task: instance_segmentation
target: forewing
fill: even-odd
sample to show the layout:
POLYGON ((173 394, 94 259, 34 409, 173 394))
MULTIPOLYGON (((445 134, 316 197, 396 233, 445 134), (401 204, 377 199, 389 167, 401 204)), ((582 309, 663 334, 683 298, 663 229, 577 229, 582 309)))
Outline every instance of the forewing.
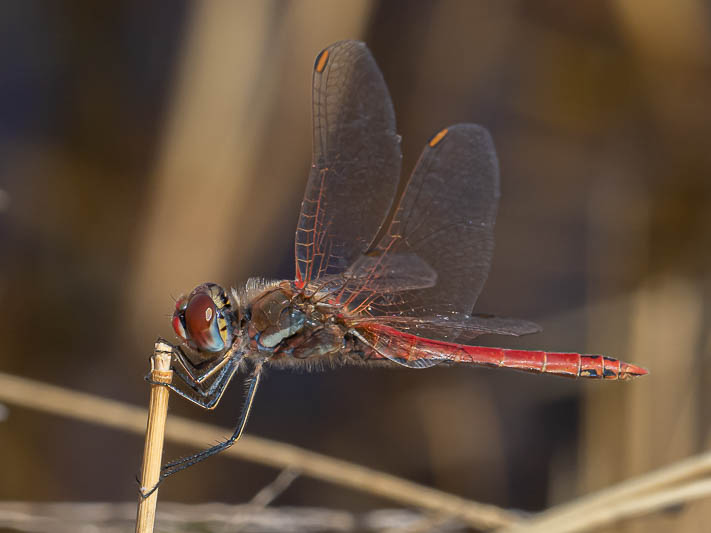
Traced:
POLYGON ((355 41, 343 41, 326 48, 316 59, 313 75, 313 158, 295 238, 296 283, 302 286, 321 278, 343 273, 371 244, 392 204, 399 179, 401 166, 400 138, 397 134, 393 106, 381 73, 365 44, 355 41))

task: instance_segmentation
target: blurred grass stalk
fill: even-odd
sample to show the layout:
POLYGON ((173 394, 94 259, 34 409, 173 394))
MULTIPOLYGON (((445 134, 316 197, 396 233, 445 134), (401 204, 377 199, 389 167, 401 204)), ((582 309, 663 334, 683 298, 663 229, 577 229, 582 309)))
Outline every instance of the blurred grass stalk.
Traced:
MULTIPOLYGON (((515 512, 471 501, 386 474, 331 458, 292 446, 251 436, 244 435, 239 445, 224 451, 225 455, 245 459, 281 469, 291 468, 309 476, 459 519, 478 529, 505 528, 500 531, 521 533, 526 532, 568 533, 584 531, 629 517, 658 511, 666 506, 684 503, 711 496, 711 479, 698 479, 711 474, 711 452, 694 456, 548 511, 523 522, 515 512)), ((137 433, 145 432, 146 410, 110 400, 0 373, 0 400, 22 406, 137 433)), ((225 434, 227 430, 173 416, 166 434, 168 438, 181 443, 200 446, 225 434)))
POLYGON ((686 459, 575 500, 552 508, 519 525, 502 529, 499 533, 577 533, 617 522, 630 517, 648 514, 676 505, 680 505, 711 496, 711 451, 686 459))
MULTIPOLYGON (((290 508, 263 508, 249 504, 236 505, 220 503, 189 504, 170 502, 162 502, 157 514, 161 533, 184 533, 188 531, 219 532, 223 533, 239 531, 288 531, 292 533, 352 531, 360 532, 369 531, 412 533, 426 530, 419 527, 425 522, 430 525, 426 531, 470 531, 465 525, 448 523, 440 529, 428 516, 414 510, 396 509, 381 509, 359 513, 340 510, 308 507, 290 508)), ((134 504, 109 502, 11 502, 0 502, 0 528, 37 533, 74 533, 80 532, 126 533, 135 516, 134 504)))
MULTIPOLYGON (((243 434, 239 444, 221 452, 225 456, 236 457, 280 469, 297 469, 304 475, 375 495, 408 505, 455 517, 478 529, 489 529, 513 524, 518 518, 516 514, 494 506, 476 502, 391 475, 286 444, 243 434)), ((146 410, 86 393, 77 392, 19 377, 0 373, 0 400, 26 407, 139 434, 145 434, 146 410)), ((166 428, 166 439, 201 448, 208 442, 222 439, 230 430, 173 416, 166 428)))

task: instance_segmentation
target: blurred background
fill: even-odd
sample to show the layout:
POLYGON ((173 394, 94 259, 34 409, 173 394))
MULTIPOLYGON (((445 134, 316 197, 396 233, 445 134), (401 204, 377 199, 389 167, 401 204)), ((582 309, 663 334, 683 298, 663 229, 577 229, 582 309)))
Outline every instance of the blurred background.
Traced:
MULTIPOLYGON (((334 41, 351 38, 366 40, 389 85, 403 142, 405 172, 411 168, 427 138, 440 129, 456 122, 477 122, 491 130, 500 158, 502 189, 494 264, 477 310, 538 321, 546 332, 523 339, 484 339, 493 345, 608 354, 649 367, 652 375, 631 383, 585 382, 482 369, 376 370, 345 368, 314 375, 271 370, 258 395, 247 431, 372 467, 466 497, 533 512, 705 450, 711 437, 711 365, 709 359, 711 224, 711 6, 702 0, 528 1, 255 1, 236 2, 2 2, 0 14, 0 370, 140 405, 147 404, 148 388, 143 379, 156 336, 173 337, 169 319, 175 297, 206 280, 234 286, 255 275, 281 279, 293 277, 293 234, 311 158, 311 70, 316 53, 334 41)), ((43 501, 132 501, 135 497, 142 438, 10 406, 0 426, 0 499, 43 501)), ((245 502, 277 474, 269 468, 217 457, 174 477, 161 490, 161 500, 245 502)), ((366 510, 392 503, 301 477, 275 503, 366 510)), ((624 531, 707 531, 711 502, 703 501, 626 524, 624 531)), ((235 383, 216 412, 209 413, 173 397, 170 412, 226 426, 234 424, 244 388, 235 383)), ((188 453, 190 449, 168 445, 166 458, 188 453)))

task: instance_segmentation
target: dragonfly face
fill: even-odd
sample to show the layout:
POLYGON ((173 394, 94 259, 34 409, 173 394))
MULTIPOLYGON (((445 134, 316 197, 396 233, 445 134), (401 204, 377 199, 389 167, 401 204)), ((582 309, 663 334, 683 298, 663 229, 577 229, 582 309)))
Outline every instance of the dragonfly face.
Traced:
POLYGON ((193 349, 205 355, 214 354, 224 351, 232 345, 235 336, 236 314, 226 293, 220 286, 212 283, 206 283, 197 287, 187 296, 183 296, 177 300, 172 320, 173 329, 177 335, 193 349))

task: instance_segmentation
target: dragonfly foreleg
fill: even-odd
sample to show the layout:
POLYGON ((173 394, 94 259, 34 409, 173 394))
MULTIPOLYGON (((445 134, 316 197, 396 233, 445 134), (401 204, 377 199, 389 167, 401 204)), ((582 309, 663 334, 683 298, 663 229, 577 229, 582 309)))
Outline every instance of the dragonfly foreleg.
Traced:
MULTIPOLYGON (((235 373, 241 360, 241 355, 237 356, 234 349, 230 349, 218 360, 209 365, 202 373, 195 373, 195 370, 202 370, 206 365, 193 365, 179 347, 172 346, 164 341, 162 342, 171 346, 172 359, 173 363, 172 367, 175 373, 187 387, 187 391, 180 388, 174 384, 159 383, 166 386, 182 397, 206 409, 212 409, 216 407, 235 373), (209 384, 205 381, 209 378, 215 378, 209 384)), ((159 384, 152 381, 148 375, 145 379, 151 383, 159 384)))
MULTIPOLYGON (((234 348, 229 350, 222 356, 213 361, 207 361, 196 364, 190 360, 179 346, 172 346, 173 362, 180 366, 185 375, 181 374, 181 377, 184 381, 199 384, 211 377, 223 367, 235 352, 234 348)), ((180 371, 174 364, 173 370, 180 371)))
POLYGON ((185 358, 177 357, 174 360, 175 364, 171 367, 181 379, 185 383, 192 388, 201 393, 213 387, 206 388, 207 379, 214 378, 216 382, 220 378, 215 376, 222 375, 223 368, 233 363, 238 364, 242 356, 235 357, 234 350, 229 350, 214 364, 210 366, 207 370, 196 376, 190 371, 190 367, 185 365, 186 361, 185 358))
POLYGON ((214 409, 218 404, 231 380, 238 369, 239 363, 232 359, 227 359, 225 364, 216 375, 214 380, 206 387, 204 383, 200 383, 196 384, 183 380, 188 387, 187 391, 183 390, 172 384, 167 386, 182 397, 206 409, 214 409))

